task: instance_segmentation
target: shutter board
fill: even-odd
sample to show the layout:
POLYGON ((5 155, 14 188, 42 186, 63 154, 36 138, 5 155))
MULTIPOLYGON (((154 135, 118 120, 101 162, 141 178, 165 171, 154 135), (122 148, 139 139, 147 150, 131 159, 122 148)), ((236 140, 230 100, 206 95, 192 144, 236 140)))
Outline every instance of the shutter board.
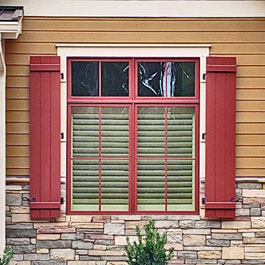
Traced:
POLYGON ((30 206, 30 212, 31 218, 54 218, 60 216, 60 58, 56 56, 31 56, 30 61, 30 197, 31 201, 30 206))
POLYGON ((206 89, 206 165, 205 188, 205 199, 206 217, 213 218, 235 218, 235 153, 235 119, 236 85, 236 58, 226 57, 208 57, 207 62, 206 89))

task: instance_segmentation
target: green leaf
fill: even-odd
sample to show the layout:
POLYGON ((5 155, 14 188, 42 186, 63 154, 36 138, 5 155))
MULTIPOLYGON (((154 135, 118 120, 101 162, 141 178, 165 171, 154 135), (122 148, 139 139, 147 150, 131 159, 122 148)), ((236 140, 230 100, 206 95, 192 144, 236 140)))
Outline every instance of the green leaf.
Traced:
POLYGON ((6 247, 4 251, 3 255, 0 259, 0 265, 8 265, 14 254, 13 253, 11 248, 10 247, 6 247))
POLYGON ((125 248, 128 260, 127 259, 128 265, 167 265, 174 255, 174 250, 172 247, 167 254, 165 247, 166 242, 167 244, 167 238, 165 233, 160 235, 155 227, 154 220, 150 220, 148 224, 144 226, 145 233, 146 235, 144 239, 139 228, 140 227, 136 227, 136 234, 138 239, 137 243, 135 240, 131 245, 127 236, 127 245, 125 248))

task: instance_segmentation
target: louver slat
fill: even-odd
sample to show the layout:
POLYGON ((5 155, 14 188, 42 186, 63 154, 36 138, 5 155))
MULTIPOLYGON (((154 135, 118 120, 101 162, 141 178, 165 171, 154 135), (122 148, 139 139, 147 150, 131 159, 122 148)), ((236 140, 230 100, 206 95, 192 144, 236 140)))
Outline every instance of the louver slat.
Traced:
POLYGON ((72 154, 74 158, 82 157, 84 160, 72 160, 72 210, 101 211, 128 211, 129 207, 129 149, 129 115, 128 108, 112 107, 74 107, 72 112, 72 135, 73 143, 72 154))
POLYGON ((159 211, 194 210, 194 181, 195 161, 190 159, 194 157, 194 109, 190 108, 164 107, 146 107, 138 109, 138 114, 137 153, 138 157, 137 176, 137 207, 138 211, 159 211))

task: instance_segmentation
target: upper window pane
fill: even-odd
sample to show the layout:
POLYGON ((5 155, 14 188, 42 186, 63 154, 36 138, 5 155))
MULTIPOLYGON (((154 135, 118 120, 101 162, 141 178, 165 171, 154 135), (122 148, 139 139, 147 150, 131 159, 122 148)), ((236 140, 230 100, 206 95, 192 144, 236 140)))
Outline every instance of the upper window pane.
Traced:
POLYGON ((159 62, 139 62, 138 65, 138 95, 140 96, 153 97, 159 97, 164 96, 166 95, 165 88, 166 88, 165 83, 165 63, 159 62))
POLYGON ((71 67, 72 65, 72 96, 98 96, 99 94, 99 81, 98 83, 99 69, 98 62, 72 62, 71 67))
POLYGON ((138 62, 138 96, 151 97, 188 97, 195 96, 195 62, 138 62))
POLYGON ((124 97, 129 95, 129 63, 127 62, 102 62, 102 85, 101 83, 102 89, 102 96, 120 96, 124 97))
POLYGON ((188 97, 195 96, 195 63, 193 62, 171 62, 167 63, 168 67, 167 66, 168 92, 168 97, 188 97))

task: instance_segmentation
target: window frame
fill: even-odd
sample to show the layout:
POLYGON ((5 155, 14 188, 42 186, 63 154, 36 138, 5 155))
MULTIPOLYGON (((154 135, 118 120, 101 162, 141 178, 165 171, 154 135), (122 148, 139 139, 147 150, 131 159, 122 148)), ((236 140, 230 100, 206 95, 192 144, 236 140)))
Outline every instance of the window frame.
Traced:
MULTIPOLYGON (((181 214, 199 214, 199 154, 200 150, 199 145, 199 134, 200 130, 199 126, 200 112, 200 58, 165 57, 159 58, 160 57, 152 58, 142 57, 132 58, 120 57, 122 58, 104 57, 100 58, 96 57, 69 57, 67 60, 67 88, 68 92, 67 101, 68 116, 67 121, 67 130, 69 134, 67 138, 67 214, 97 214, 97 215, 112 214, 172 214, 176 215, 181 214), (71 154, 71 126, 70 122, 71 112, 71 107, 76 106, 93 106, 100 105, 109 106, 107 105, 113 106, 115 105, 121 107, 122 105, 133 106, 131 111, 136 111, 138 106, 156 106, 193 107, 195 111, 195 156, 192 160, 196 160, 194 172, 195 176, 194 181, 194 199, 195 211, 137 211, 137 174, 136 176, 137 167, 130 165, 137 162, 135 155, 137 151, 137 141, 133 140, 136 147, 130 156, 132 156, 129 163, 131 168, 132 174, 129 175, 129 189, 130 193, 129 200, 129 211, 127 212, 108 211, 100 212, 71 210, 71 167, 69 164, 69 154, 71 154), (137 97, 137 72, 135 69, 138 61, 166 61, 195 62, 195 97, 174 97, 170 98, 158 97, 137 97), (113 61, 120 62, 124 61, 129 62, 130 67, 129 76, 129 97, 84 97, 71 96, 71 61, 98 61, 98 58, 101 62, 106 61, 113 61), (134 94, 132 90, 133 86, 135 89, 134 94), (130 192, 132 188, 135 192, 130 192)), ((134 123, 134 129, 130 138, 135 138, 137 131, 137 122, 135 112, 129 124, 134 123)), ((130 139, 130 146, 132 144, 130 139)))

